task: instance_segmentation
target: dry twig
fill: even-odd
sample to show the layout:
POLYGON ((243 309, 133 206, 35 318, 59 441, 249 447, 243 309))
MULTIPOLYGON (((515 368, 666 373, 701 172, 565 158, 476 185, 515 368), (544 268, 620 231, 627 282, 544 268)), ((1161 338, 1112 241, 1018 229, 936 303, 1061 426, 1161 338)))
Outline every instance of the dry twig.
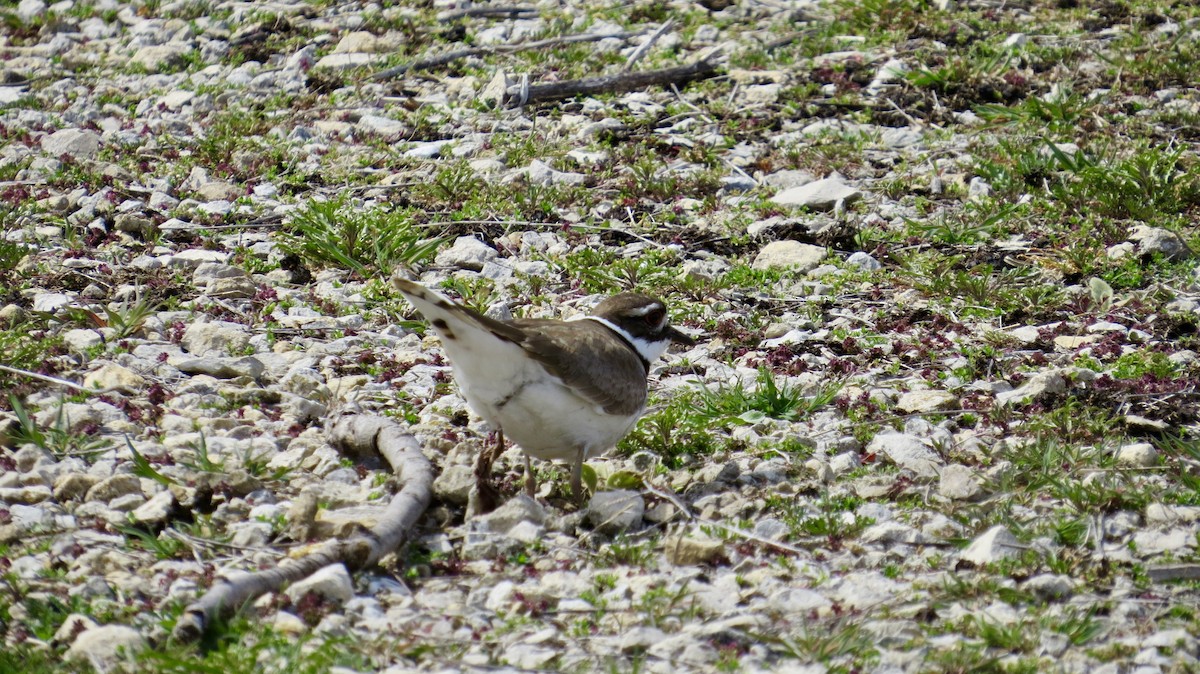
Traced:
POLYGON ((668 19, 637 48, 629 57, 624 67, 624 71, 630 71, 633 65, 647 54, 652 46, 657 42, 659 38, 674 26, 674 19, 668 19))
POLYGON ((375 450, 383 455, 405 485, 392 499, 384 516, 375 528, 346 540, 329 542, 317 550, 299 558, 285 560, 277 568, 217 580, 205 595, 185 609, 173 632, 173 638, 186 642, 197 640, 215 620, 228 615, 239 607, 266 593, 280 590, 287 584, 304 578, 326 566, 342 562, 351 572, 371 566, 405 542, 411 529, 431 502, 434 471, 414 437, 403 432, 395 422, 381 417, 358 415, 342 418, 330 430, 330 441, 357 455, 375 450))
POLYGON ((539 49, 574 43, 597 41, 609 38, 624 39, 640 34, 636 32, 623 32, 619 33, 599 34, 590 33, 550 38, 513 45, 497 45, 467 48, 427 57, 381 71, 372 76, 376 80, 391 79, 412 70, 426 70, 447 64, 461 59, 488 54, 508 54, 523 51, 539 49))
POLYGON ((717 51, 686 65, 650 71, 631 73, 624 72, 612 75, 534 85, 510 87, 505 99, 507 107, 517 107, 528 104, 563 99, 583 95, 592 95, 633 91, 652 86, 674 86, 697 80, 710 78, 717 74, 717 51))

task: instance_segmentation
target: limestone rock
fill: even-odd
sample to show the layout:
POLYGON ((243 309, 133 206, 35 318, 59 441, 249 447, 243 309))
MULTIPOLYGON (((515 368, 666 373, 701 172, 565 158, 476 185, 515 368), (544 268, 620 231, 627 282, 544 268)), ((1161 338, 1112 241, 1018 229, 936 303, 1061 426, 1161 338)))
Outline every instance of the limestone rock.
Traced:
POLYGON ((945 391, 931 390, 923 391, 913 391, 903 394, 896 403, 897 410, 907 413, 921 413, 955 408, 959 403, 958 396, 945 391))
POLYGON ((66 155, 76 159, 85 159, 93 157, 99 151, 101 136, 93 131, 74 128, 69 128, 57 131, 41 139, 41 145, 44 152, 51 156, 56 157, 66 155))
POLYGON ((778 193, 771 198, 772 202, 783 205, 804 206, 815 210, 824 211, 832 210, 839 201, 848 205, 860 199, 863 195, 861 191, 844 183, 841 179, 834 177, 828 177, 796 187, 790 188, 778 193))
POLYGON ((125 367, 110 362, 104 364, 99 368, 88 373, 83 380, 83 386, 88 389, 111 390, 117 390, 127 393, 132 393, 142 390, 147 384, 146 380, 140 375, 125 367))
POLYGON ((178 67, 183 64, 186 56, 191 50, 182 44, 174 43, 169 43, 162 45, 150 45, 142 47, 130 58, 129 63, 133 65, 139 65, 153 73, 178 67))
POLYGON ((753 268, 762 270, 776 268, 792 269, 801 273, 805 273, 814 269, 826 258, 827 250, 823 247, 790 240, 772 242, 763 247, 756 256, 752 264, 753 268))
POLYGON ((1115 457, 1119 465, 1139 468, 1150 467, 1158 464, 1158 452, 1152 444, 1143 442, 1122 445, 1117 449, 1115 457))
POLYGON ((960 554, 960 559, 979 566, 997 562, 1018 555, 1026 546, 1022 545, 1011 532, 1002 525, 996 525, 979 536, 965 549, 960 554))
POLYGON ((66 654, 65 659, 86 662, 99 672, 113 671, 123 662, 132 667, 138 653, 147 647, 146 639, 135 629, 122 625, 107 625, 84 631, 77 636, 66 654))
POLYGON ((982 489, 979 479, 971 469, 959 464, 951 464, 944 467, 941 472, 938 491, 940 495, 948 499, 964 501, 974 501, 980 496, 982 489))
POLYGON ((434 260, 436 265, 445 266, 476 271, 481 271, 487 262, 495 260, 498 256, 497 251, 473 236, 462 236, 457 238, 451 247, 439 252, 434 260))
POLYGON ((129 473, 123 473, 114 475, 98 483, 88 490, 85 500, 90 501, 110 501, 118 497, 133 494, 142 495, 141 480, 138 476, 129 473))
POLYGON ((587 519, 597 530, 603 533, 613 534, 633 528, 641 523, 645 510, 645 505, 640 493, 632 490, 603 491, 594 495, 588 506, 587 519))
POLYGON ((903 433, 889 432, 877 434, 867 447, 869 453, 883 454, 900 467, 911 471, 922 477, 937 477, 942 465, 942 458, 917 437, 903 433))
POLYGON ((706 537, 692 537, 681 534, 667 539, 664 545, 664 551, 668 562, 677 566, 689 566, 709 563, 723 554, 724 544, 720 541, 706 537))
POLYGON ((297 602, 307 594, 312 593, 339 604, 347 602, 354 597, 353 582, 344 565, 339 563, 324 567, 308 577, 292 584, 284 591, 293 602, 297 602))

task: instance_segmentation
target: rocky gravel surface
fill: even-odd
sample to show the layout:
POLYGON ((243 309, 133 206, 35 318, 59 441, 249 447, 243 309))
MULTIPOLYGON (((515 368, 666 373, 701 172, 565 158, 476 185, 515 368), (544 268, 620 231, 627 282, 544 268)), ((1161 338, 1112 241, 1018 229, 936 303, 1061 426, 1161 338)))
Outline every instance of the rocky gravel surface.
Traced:
POLYGON ((1200 486, 1197 238, 1200 18, 1190 3, 950 0, 452 3, 23 0, 0 8, 0 388, 0 671, 117 671, 1182 672, 1199 670, 1200 486), (470 511, 471 466, 489 431, 467 408, 436 341, 387 280, 403 273, 495 316, 574 316, 621 288, 659 294, 698 346, 673 352, 651 370, 651 410, 612 454, 589 464, 595 494, 582 509, 565 498, 566 467, 542 463, 538 498, 521 495, 523 460, 514 448, 496 464, 506 503, 490 514, 470 511), (399 485, 380 461, 341 454, 325 435, 332 418, 349 413, 386 414, 415 434, 439 472, 431 506, 409 545, 366 574, 335 566, 253 603, 199 646, 170 640, 176 618, 219 577, 271 567, 310 544, 373 526, 399 485), (717 63, 715 77, 525 104, 532 85, 669 68, 698 61, 717 63))

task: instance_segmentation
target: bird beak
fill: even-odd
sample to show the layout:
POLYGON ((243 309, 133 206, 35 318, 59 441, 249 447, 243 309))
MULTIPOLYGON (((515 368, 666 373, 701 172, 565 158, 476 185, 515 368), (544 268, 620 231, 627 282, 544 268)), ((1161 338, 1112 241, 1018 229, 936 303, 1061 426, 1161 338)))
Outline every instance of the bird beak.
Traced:
POLYGON ((669 338, 673 342, 685 345, 690 347, 696 344, 695 340, 672 326, 668 326, 665 332, 665 336, 669 338))

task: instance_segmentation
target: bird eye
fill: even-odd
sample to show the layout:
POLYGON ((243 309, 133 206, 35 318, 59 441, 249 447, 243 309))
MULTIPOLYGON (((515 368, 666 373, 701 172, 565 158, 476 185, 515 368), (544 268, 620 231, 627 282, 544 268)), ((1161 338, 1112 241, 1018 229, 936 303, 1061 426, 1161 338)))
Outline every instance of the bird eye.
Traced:
POLYGON ((665 309, 657 308, 645 314, 645 320, 648 325, 655 326, 659 325, 663 320, 665 316, 665 309))

